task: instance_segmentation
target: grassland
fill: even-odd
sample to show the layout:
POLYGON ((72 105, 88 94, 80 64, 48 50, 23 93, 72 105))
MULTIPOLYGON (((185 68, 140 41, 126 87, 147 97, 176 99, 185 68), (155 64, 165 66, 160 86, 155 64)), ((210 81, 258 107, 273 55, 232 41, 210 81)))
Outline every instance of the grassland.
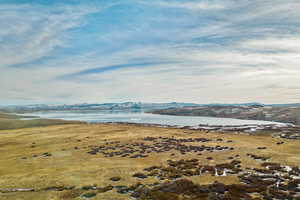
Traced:
MULTIPOLYGON (((0 193, 0 199, 7 200, 23 199, 28 200, 80 199, 84 191, 78 189, 84 186, 96 185, 100 187, 122 185, 130 185, 140 182, 144 184, 150 184, 159 181, 153 177, 139 179, 132 177, 133 174, 153 165, 166 165, 168 159, 176 160, 193 158, 197 158, 201 163, 210 165, 227 162, 230 156, 240 155, 239 160, 243 162, 241 168, 254 167, 260 167, 260 163, 250 158, 247 153, 270 157, 272 162, 278 162, 285 165, 300 166, 300 141, 280 139, 269 136, 250 136, 246 135, 210 133, 198 131, 129 125, 103 124, 67 124, 42 127, 38 127, 0 131, 0 189, 33 188, 38 191, 32 192, 16 192, 0 193), (212 140, 204 144, 209 146, 224 145, 235 149, 231 151, 209 152, 198 155, 192 152, 183 155, 175 151, 158 153, 154 152, 150 153, 148 157, 142 158, 114 157, 105 157, 100 154, 92 155, 87 153, 92 147, 106 144, 117 141, 121 144, 138 142, 142 142, 144 137, 167 137, 181 139, 202 137, 212 140), (56 187, 72 187, 76 189, 63 191, 39 190, 43 188, 56 187), (109 179, 117 176, 122 179, 115 183, 109 179), (256 149, 263 146, 267 148, 263 150, 256 149), (43 156, 47 152, 52 156, 43 156), (281 145, 277 145, 278 142, 285 142, 281 145), (207 160, 208 156, 214 160, 207 160), (230 143, 226 142, 232 140, 230 143)), ((236 175, 228 176, 212 176, 208 174, 202 176, 188 177, 196 183, 209 184, 216 180, 226 184, 239 183, 236 175)), ((114 189, 107 192, 99 193, 91 199, 112 200, 121 200, 130 199, 129 194, 119 194, 114 189)))
POLYGON ((52 119, 27 119, 32 117, 29 116, 25 117, 26 116, 21 116, 13 114, 6 113, 0 112, 0 130, 14 129, 21 128, 37 127, 42 126, 56 125, 63 124, 71 124, 75 122, 71 121, 68 121, 52 119))

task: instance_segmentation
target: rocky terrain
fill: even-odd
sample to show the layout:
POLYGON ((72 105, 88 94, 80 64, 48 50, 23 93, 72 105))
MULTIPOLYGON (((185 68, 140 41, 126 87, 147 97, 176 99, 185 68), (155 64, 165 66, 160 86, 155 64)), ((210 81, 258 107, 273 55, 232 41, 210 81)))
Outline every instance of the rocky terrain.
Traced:
POLYGON ((194 130, 123 124, 67 124, 0 131, 0 199, 9 200, 71 199, 120 200, 134 199, 141 200, 201 200, 222 199, 230 200, 296 199, 300 199, 300 140, 275 137, 268 135, 248 135, 229 132, 225 134, 211 130, 194 130))
POLYGON ((169 115, 192 116, 201 116, 216 117, 231 118, 253 120, 259 120, 280 122, 287 123, 291 123, 296 125, 300 125, 300 107, 296 106, 275 106, 253 105, 247 106, 243 105, 241 106, 195 106, 176 108, 171 108, 155 110, 151 111, 151 113, 158 114, 169 115))
POLYGON ((284 138, 289 139, 295 139, 300 140, 300 128, 299 124, 298 126, 290 124, 274 124, 260 125, 254 124, 246 125, 216 126, 200 124, 199 126, 193 127, 182 127, 185 129, 199 130, 206 131, 217 131, 221 133, 235 133, 253 135, 270 135, 274 137, 284 138))

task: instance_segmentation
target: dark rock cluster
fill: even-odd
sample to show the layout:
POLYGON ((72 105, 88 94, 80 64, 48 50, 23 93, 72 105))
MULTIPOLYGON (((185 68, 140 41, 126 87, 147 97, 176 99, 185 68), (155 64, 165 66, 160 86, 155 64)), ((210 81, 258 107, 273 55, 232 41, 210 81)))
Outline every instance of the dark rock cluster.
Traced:
POLYGON ((172 180, 183 177, 199 176, 205 173, 208 173, 214 176, 225 176, 229 174, 237 174, 241 171, 240 166, 240 161, 236 160, 232 160, 231 162, 221 164, 213 165, 215 166, 209 165, 200 165, 198 159, 183 160, 183 159, 178 161, 168 160, 168 164, 166 167, 158 166, 152 166, 148 168, 145 168, 144 171, 147 172, 146 176, 150 176, 158 178, 160 180, 166 180, 164 179, 172 180))
POLYGON ((203 143, 213 141, 205 138, 197 138, 179 139, 164 137, 145 137, 142 142, 140 142, 121 144, 119 141, 107 143, 105 145, 97 146, 92 147, 88 154, 94 155, 100 153, 106 157, 113 157, 115 156, 133 158, 141 158, 148 157, 150 153, 162 153, 172 151, 176 151, 183 155, 190 152, 192 153, 196 153, 200 155, 203 151, 210 152, 229 150, 233 150, 233 147, 222 146, 218 145, 214 147, 208 146, 202 145, 204 144, 199 145, 199 143, 203 143), (198 145, 186 144, 189 143, 194 143, 198 145))
MULTIPOLYGON (((45 158, 50 157, 53 155, 51 153, 47 152, 44 153, 40 155, 40 157, 44 157, 45 158)), ((33 157, 31 158, 36 158, 39 156, 35 154, 31 156, 33 157)), ((26 159, 28 158, 26 157, 21 157, 21 159, 25 160, 26 159)))
POLYGON ((253 154, 247 153, 247 157, 248 156, 251 158, 255 160, 262 161, 266 161, 271 158, 267 156, 261 156, 253 154))
POLYGON ((289 139, 300 140, 300 129, 298 125, 298 128, 297 133, 293 132, 286 132, 279 135, 280 138, 289 139))
POLYGON ((128 191, 132 197, 143 200, 175 200, 179 199, 188 200, 212 200, 239 200, 243 199, 248 200, 259 200, 263 199, 270 200, 276 199, 285 200, 300 200, 300 167, 295 167, 283 166, 277 163, 266 162, 261 164, 262 168, 256 168, 245 171, 239 168, 240 161, 235 160, 229 163, 221 164, 213 166, 203 166, 200 170, 196 159, 191 160, 169 161, 169 168, 173 166, 173 169, 166 169, 154 166, 144 170, 151 172, 156 171, 158 175, 171 172, 179 174, 181 176, 172 176, 167 182, 151 187, 140 184, 135 190, 128 191), (207 172, 213 175, 221 174, 220 171, 226 169, 236 174, 238 174, 241 184, 233 184, 227 185, 218 182, 208 185, 198 185, 186 179, 176 179, 183 176, 198 175, 207 172), (196 174, 185 173, 186 171, 192 169, 198 169, 196 174))
POLYGON ((298 167, 283 166, 278 163, 266 162, 261 163, 262 169, 258 169, 254 168, 252 172, 245 172, 239 176, 241 182, 256 189, 259 194, 265 199, 300 199, 300 168, 298 167))
POLYGON ((53 154, 46 152, 42 154, 42 156, 47 157, 53 156, 51 155, 53 154))
POLYGON ((121 179, 121 177, 111 177, 110 180, 116 182, 116 181, 120 181, 121 179))
MULTIPOLYGON (((279 163, 271 162, 261 162, 260 168, 249 168, 243 169, 241 161, 236 159, 239 155, 235 155, 235 159, 228 159, 231 160, 225 163, 210 165, 204 165, 200 163, 198 159, 178 160, 168 160, 166 166, 152 166, 144 169, 144 173, 136 173, 132 176, 140 180, 151 177, 166 181, 162 183, 156 182, 152 184, 146 184, 138 183, 131 186, 119 185, 114 186, 98 187, 95 185, 82 186, 81 188, 60 186, 49 187, 41 189, 0 189, 1 193, 12 192, 28 192, 51 191, 78 190, 82 193, 81 197, 86 198, 91 198, 97 195, 97 193, 101 193, 113 190, 121 194, 128 194, 133 198, 140 200, 300 200, 300 167, 296 166, 286 166, 279 163), (231 184, 227 185, 219 182, 215 182, 207 185, 198 185, 185 178, 193 176, 201 176, 206 173, 215 176, 228 176, 233 175, 237 176, 240 182, 239 184, 231 184)), ((119 181, 121 177, 111 177, 111 181, 119 181)))

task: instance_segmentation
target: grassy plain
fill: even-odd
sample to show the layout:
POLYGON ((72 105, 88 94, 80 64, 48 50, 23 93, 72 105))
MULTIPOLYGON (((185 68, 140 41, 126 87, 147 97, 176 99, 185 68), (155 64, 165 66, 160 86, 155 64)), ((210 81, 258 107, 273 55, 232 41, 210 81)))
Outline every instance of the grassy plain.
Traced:
MULTIPOLYGON (((0 131, 0 189, 27 188, 42 189, 42 188, 63 186, 67 187, 74 186, 76 190, 66 191, 46 191, 24 192, 0 193, 0 199, 9 200, 26 199, 24 200, 81 199, 82 191, 77 189, 87 185, 96 185, 100 187, 111 185, 131 185, 138 182, 146 184, 157 182, 156 178, 139 179, 132 177, 133 174, 153 165, 165 165, 168 159, 175 160, 193 158, 199 159, 201 163, 212 165, 227 162, 229 156, 239 155, 242 162, 242 168, 251 167, 259 167, 260 163, 248 157, 247 153, 266 156, 270 156, 272 161, 292 166, 300 166, 300 141, 279 139, 268 136, 253 136, 233 134, 225 134, 178 129, 115 124, 67 124, 42 127, 38 127, 0 131), (92 146, 97 146, 116 141, 123 143, 141 142, 143 138, 148 136, 155 137, 194 138, 201 137, 215 140, 204 144, 210 146, 220 145, 234 147, 234 151, 206 152, 201 155, 190 153, 183 155, 177 152, 170 152, 160 153, 152 152, 149 157, 139 158, 105 157, 101 154, 93 155, 87 153, 92 146), (122 177, 119 182, 114 182, 109 179, 116 176, 122 177), (48 157, 42 155, 47 152, 53 155, 48 157), (263 146, 268 148, 262 150, 256 149, 263 146), (283 145, 276 145, 280 141, 284 141, 283 145), (214 160, 206 160, 209 155, 214 160), (221 137, 223 141, 216 142, 221 137), (227 143, 228 139, 234 142, 227 143)), ((217 180, 226 184, 237 183, 238 179, 234 176, 219 177, 206 175, 189 178, 195 182, 204 184, 211 183, 217 180)), ((127 194, 119 194, 114 190, 99 194, 91 199, 112 200, 120 200, 131 199, 127 194)))
POLYGON ((37 127, 42 126, 56 125, 63 124, 70 124, 75 123, 72 121, 68 121, 53 119, 28 119, 32 117, 29 116, 25 117, 26 116, 21 116, 13 114, 0 112, 0 130, 14 129, 21 128, 37 127))

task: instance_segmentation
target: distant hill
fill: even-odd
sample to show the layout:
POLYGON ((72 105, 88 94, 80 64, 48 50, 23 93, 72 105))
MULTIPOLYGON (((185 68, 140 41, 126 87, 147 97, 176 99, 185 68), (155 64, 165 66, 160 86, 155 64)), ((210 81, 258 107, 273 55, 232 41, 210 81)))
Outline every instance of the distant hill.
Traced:
POLYGON ((152 110, 157 110, 173 108, 192 107, 197 107, 201 106, 208 107, 228 107, 237 106, 244 107, 242 106, 255 107, 265 107, 269 106, 274 107, 300 107, 300 103, 290 104, 263 104, 255 102, 247 103, 225 104, 220 103, 204 104, 187 103, 181 102, 159 103, 154 103, 132 102, 126 102, 122 103, 106 103, 96 104, 98 103, 90 104, 86 103, 78 104, 73 104, 69 105, 65 104, 61 105, 36 104, 28 105, 21 105, 23 106, 18 105, 4 106, 0 107, 0 111, 9 112, 14 112, 21 113, 25 112, 48 111, 55 111, 88 110, 139 110, 143 111, 148 112, 152 110))
POLYGON ((261 105, 232 105, 228 106, 228 105, 224 106, 220 105, 211 106, 196 106, 188 107, 174 108, 160 109, 151 111, 151 113, 158 114, 167 115, 190 116, 204 116, 213 117, 232 118, 243 119, 256 120, 273 121, 287 123, 291 123, 300 125, 300 106, 295 106, 296 104, 291 104, 294 106, 290 106, 283 104, 279 105, 269 105, 265 106, 261 105))
POLYGON ((200 104, 186 103, 180 103, 176 102, 166 103, 151 103, 131 102, 126 102, 122 103, 113 103, 93 104, 89 104, 85 103, 81 104, 65 105, 57 105, 37 104, 33 105, 13 106, 4 106, 0 108, 0 110, 4 111, 17 112, 25 112, 46 111, 53 111, 76 110, 141 110, 146 111, 156 109, 175 108, 179 107, 192 106, 197 106, 200 104))

